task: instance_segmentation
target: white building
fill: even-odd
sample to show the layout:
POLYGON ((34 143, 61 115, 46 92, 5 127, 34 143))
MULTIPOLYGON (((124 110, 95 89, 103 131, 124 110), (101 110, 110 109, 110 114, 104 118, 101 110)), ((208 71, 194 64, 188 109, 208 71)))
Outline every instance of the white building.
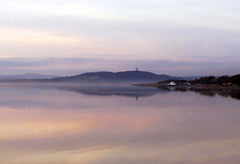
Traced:
POLYGON ((167 85, 172 86, 176 86, 176 83, 172 81, 173 82, 171 82, 167 85))

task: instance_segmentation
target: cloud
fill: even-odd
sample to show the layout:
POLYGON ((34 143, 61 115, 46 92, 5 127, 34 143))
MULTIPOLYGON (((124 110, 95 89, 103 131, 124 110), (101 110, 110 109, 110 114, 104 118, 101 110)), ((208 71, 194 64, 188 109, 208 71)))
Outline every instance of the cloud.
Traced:
MULTIPOLYGON (((40 1, 16 0, 0 1, 0 57, 11 58, 46 58, 50 57, 59 58, 87 58, 92 60, 97 59, 108 60, 114 63, 113 65, 119 69, 128 69, 134 67, 132 63, 128 65, 128 61, 146 60, 155 61, 175 61, 193 63, 200 63, 208 65, 209 61, 216 63, 214 71, 209 73, 235 73, 237 69, 236 62, 240 62, 240 50, 239 46, 240 42, 239 5, 239 1, 233 0, 208 1, 204 0, 200 1, 180 0, 162 1, 144 0, 117 1, 104 0, 76 1, 56 0, 50 1, 44 0, 40 1), (112 61, 126 61, 124 68, 112 61)), ((173 73, 174 63, 170 67, 164 68, 146 68, 159 72, 173 73)), ((46 65, 43 67, 29 67, 30 70, 38 71, 42 70, 43 72, 47 69, 46 65)), ((186 64, 178 68, 190 74, 190 67, 186 64)), ((196 65, 193 69, 194 73, 195 68, 200 69, 204 72, 207 68, 196 65)), ((113 69, 103 64, 99 64, 101 69, 113 69)), ((66 73, 71 73, 72 68, 66 65, 66 73)), ((22 67, 16 67, 17 72, 25 72, 22 67)), ((87 63, 79 70, 86 70, 87 63)), ((88 70, 95 69, 89 66, 88 70)), ((49 69, 52 65, 48 65, 49 69)))
POLYGON ((0 59, 0 74, 4 75, 9 74, 37 73, 47 74, 54 75, 71 75, 94 71, 116 71, 134 70, 137 68, 144 71, 151 71, 160 74, 166 74, 178 76, 186 76, 199 75, 203 76, 208 75, 212 75, 235 74, 239 73, 239 62, 228 61, 224 62, 202 61, 200 62, 192 61, 182 61, 160 60, 116 60, 102 59, 80 58, 22 58, 12 58, 10 59, 0 59), (228 66, 231 65, 231 67, 228 66))

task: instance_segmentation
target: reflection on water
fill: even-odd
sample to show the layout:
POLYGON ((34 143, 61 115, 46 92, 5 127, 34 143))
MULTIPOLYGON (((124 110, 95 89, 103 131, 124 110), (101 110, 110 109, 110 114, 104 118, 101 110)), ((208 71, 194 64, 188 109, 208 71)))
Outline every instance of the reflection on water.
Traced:
POLYGON ((178 91, 183 92, 192 91, 198 93, 202 95, 213 97, 217 95, 219 95, 225 97, 229 97, 237 99, 240 99, 240 92, 238 91, 224 91, 218 90, 220 91, 214 90, 207 90, 209 91, 203 90, 198 89, 200 90, 189 90, 189 88, 179 87, 181 88, 169 86, 162 86, 157 88, 162 91, 174 91, 174 92, 178 91))
POLYGON ((238 164, 240 160, 240 101, 229 97, 225 97, 218 95, 211 97, 192 92, 175 92, 159 91, 155 89, 124 87, 84 87, 84 88, 73 86, 34 86, 24 85, 18 86, 0 85, 0 155, 1 163, 8 164, 58 164, 62 163, 75 164, 83 163, 86 164, 112 164, 133 163, 139 164, 152 163, 152 164, 211 163, 223 164, 228 163, 238 164), (139 102, 135 100, 136 96, 139 97, 139 102))

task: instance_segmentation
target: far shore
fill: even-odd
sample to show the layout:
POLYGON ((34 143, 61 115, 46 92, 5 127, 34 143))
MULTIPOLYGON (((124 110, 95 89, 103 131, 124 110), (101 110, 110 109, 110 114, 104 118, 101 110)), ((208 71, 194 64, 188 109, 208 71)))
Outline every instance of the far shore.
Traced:
POLYGON ((148 87, 166 88, 168 88, 174 90, 185 90, 202 91, 215 91, 232 92, 240 92, 240 86, 236 85, 222 86, 224 85, 214 84, 193 84, 187 85, 183 84, 175 85, 162 84, 158 83, 151 83, 149 84, 134 84, 135 86, 148 87))
POLYGON ((216 84, 199 84, 185 85, 181 85, 183 84, 173 86, 166 84, 156 83, 152 83, 150 84, 134 84, 135 86, 144 87, 152 87, 157 88, 161 90, 173 91, 178 92, 182 92, 191 91, 199 93, 199 94, 212 97, 212 96, 219 95, 225 97, 231 97, 239 100, 240 98, 240 86, 238 85, 224 86, 216 84))

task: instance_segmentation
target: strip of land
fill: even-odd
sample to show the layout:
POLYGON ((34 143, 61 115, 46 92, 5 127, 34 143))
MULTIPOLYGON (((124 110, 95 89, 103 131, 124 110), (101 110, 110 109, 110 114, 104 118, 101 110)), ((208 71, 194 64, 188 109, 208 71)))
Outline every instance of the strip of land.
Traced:
POLYGON ((203 91, 214 91, 233 92, 240 92, 240 74, 232 76, 230 76, 224 75, 226 76, 216 77, 212 76, 202 77, 198 79, 192 80, 186 81, 188 80, 169 80, 163 81, 156 83, 140 84, 136 84, 136 86, 152 87, 156 87, 164 89, 177 90, 184 90, 203 91))

